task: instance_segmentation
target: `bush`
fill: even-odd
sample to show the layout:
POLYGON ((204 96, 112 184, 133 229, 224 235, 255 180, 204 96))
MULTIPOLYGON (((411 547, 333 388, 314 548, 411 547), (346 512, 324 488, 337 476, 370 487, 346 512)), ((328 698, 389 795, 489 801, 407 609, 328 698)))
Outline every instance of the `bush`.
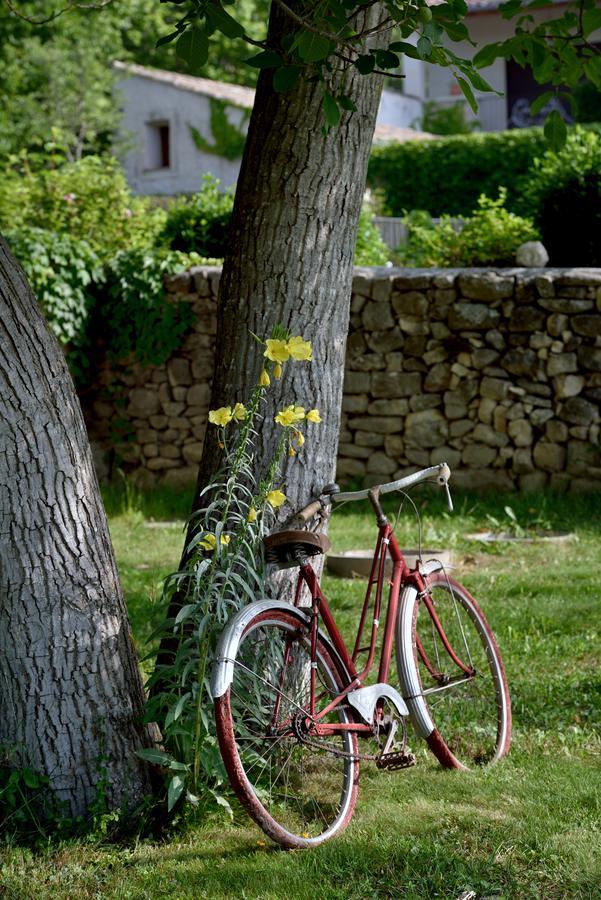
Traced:
POLYGON ((438 267, 501 266, 514 265, 517 248, 525 241, 536 240, 539 235, 532 221, 505 210, 506 193, 502 189, 497 200, 492 200, 482 195, 478 200, 478 207, 472 216, 459 223, 448 216, 443 216, 438 224, 434 223, 428 213, 416 212, 404 218, 409 230, 408 242, 399 252, 402 264, 419 267, 438 267))
POLYGON ((97 288, 103 283, 104 275, 100 259, 88 243, 67 234, 59 234, 38 228, 22 228, 5 235, 12 251, 20 263, 55 335, 68 352, 73 375, 81 382, 87 367, 88 326, 97 288))
POLYGON ((547 147, 541 128, 533 128, 494 133, 481 133, 444 138, 428 141, 409 141, 402 144, 390 144, 373 149, 369 166, 368 183, 383 195, 387 214, 401 217, 407 210, 422 209, 437 217, 446 213, 452 215, 467 215, 476 209, 480 195, 497 196, 501 186, 507 187, 507 207, 516 212, 521 190, 521 181, 528 172, 535 158, 542 155, 547 147))
POLYGON ((200 192, 192 196, 179 198, 170 205, 162 234, 162 238, 171 249, 186 252, 197 252, 203 256, 223 258, 227 247, 233 200, 232 191, 219 192, 219 181, 210 175, 204 175, 200 192))
POLYGON ((372 221, 373 213, 369 205, 364 205, 360 215, 354 263, 358 266, 383 266, 390 258, 391 254, 389 249, 382 239, 379 231, 372 221))
POLYGON ((21 159, 17 168, 8 173, 0 189, 0 229, 7 230, 32 227, 85 240, 102 261, 109 260, 120 250, 154 244, 163 227, 166 216, 164 210, 152 207, 149 200, 133 197, 118 162, 112 158, 91 156, 74 163, 67 163, 58 168, 32 171, 27 158, 21 159))
POLYGON ((543 242, 549 253, 551 265, 560 266, 601 266, 601 136, 598 132, 576 128, 569 134, 566 146, 558 153, 547 152, 535 162, 531 175, 524 187, 523 208, 529 211, 540 230, 543 242))
POLYGON ((423 131, 439 135, 450 135, 471 134, 478 125, 478 121, 466 119, 466 105, 461 101, 448 105, 442 105, 432 101, 426 101, 423 105, 423 113, 420 126, 423 131))

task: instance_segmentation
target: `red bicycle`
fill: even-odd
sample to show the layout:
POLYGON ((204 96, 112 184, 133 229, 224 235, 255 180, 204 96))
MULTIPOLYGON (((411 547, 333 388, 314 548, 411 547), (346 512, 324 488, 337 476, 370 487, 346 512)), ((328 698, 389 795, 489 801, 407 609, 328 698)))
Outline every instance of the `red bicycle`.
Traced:
POLYGON ((281 567, 299 566, 295 604, 260 599, 244 608, 229 622, 219 642, 212 678, 219 746, 231 784, 245 808, 267 835, 286 848, 314 847, 340 832, 350 822, 356 802, 360 759, 372 760, 378 768, 395 770, 412 765, 416 757, 408 750, 406 718, 444 767, 465 768, 494 762, 507 753, 511 735, 511 707, 505 674, 496 640, 478 604, 461 584, 449 577, 439 560, 420 561, 410 570, 378 498, 432 479, 445 488, 452 509, 448 484, 450 469, 443 463, 391 483, 356 492, 340 493, 334 484, 295 516, 295 525, 315 520, 317 530, 335 503, 369 498, 377 519, 378 536, 366 594, 352 651, 348 648, 336 624, 310 559, 330 548, 325 535, 295 527, 265 538, 266 559, 281 567), (381 617, 386 612, 376 677, 372 681, 381 617), (383 609, 384 582, 389 579, 390 588, 387 609, 383 609), (396 647, 397 680, 391 670, 393 643, 396 647), (387 558, 392 558, 392 578, 386 574, 387 558), (301 605, 308 588, 310 607, 301 605))

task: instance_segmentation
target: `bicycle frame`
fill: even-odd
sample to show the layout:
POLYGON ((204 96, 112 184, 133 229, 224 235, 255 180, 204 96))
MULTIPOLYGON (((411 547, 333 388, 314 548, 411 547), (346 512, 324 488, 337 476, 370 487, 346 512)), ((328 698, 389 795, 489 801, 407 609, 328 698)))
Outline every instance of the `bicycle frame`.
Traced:
MULTIPOLYGON (((377 679, 378 683, 388 683, 401 587, 414 586, 423 602, 447 652, 461 671, 470 678, 475 673, 456 654, 450 644, 434 608, 423 577, 418 568, 410 569, 401 551, 392 527, 382 512, 377 496, 369 496, 378 518, 378 537, 352 655, 349 652, 335 621, 314 569, 308 561, 301 563, 295 597, 295 606, 299 607, 304 584, 308 587, 312 602, 310 633, 312 666, 310 677, 310 713, 312 733, 320 735, 333 734, 349 731, 360 733, 372 733, 374 723, 323 723, 324 717, 339 705, 349 693, 361 687, 373 668, 378 637, 388 554, 392 561, 392 573, 377 679), (318 621, 321 618, 335 650, 352 679, 346 688, 321 709, 317 709, 316 682, 316 652, 318 632, 318 621), (361 644, 374 589, 372 626, 369 644, 362 648, 361 644), (367 652, 367 660, 360 671, 357 665, 358 656, 367 652)), ((416 650, 432 676, 442 678, 426 655, 418 637, 416 641, 416 650)), ((383 702, 379 701, 375 708, 378 719, 382 714, 383 702)))

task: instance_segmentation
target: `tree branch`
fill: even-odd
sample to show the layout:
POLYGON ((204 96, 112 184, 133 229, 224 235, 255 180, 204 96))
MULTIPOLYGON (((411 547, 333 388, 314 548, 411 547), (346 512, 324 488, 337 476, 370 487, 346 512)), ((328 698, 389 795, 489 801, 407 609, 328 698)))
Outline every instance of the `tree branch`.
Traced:
POLYGON ((62 15, 75 9, 100 9, 111 4, 114 0, 98 0, 98 2, 88 3, 76 2, 76 0, 68 0, 67 5, 56 11, 43 19, 37 19, 17 9, 11 0, 5 0, 6 5, 11 12, 20 19, 27 22, 32 25, 39 26, 46 24, 56 19, 62 15))

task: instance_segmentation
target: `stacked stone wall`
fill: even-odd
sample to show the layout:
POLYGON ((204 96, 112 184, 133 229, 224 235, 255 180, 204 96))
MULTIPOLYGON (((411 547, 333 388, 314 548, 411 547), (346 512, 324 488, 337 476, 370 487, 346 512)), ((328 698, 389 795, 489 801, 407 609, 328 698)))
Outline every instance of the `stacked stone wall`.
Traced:
MULTIPOLYGON (((601 455, 599 446, 601 383, 601 270, 585 269, 437 270, 357 269, 354 277, 338 466, 338 479, 360 478, 368 483, 389 480, 420 467, 446 460, 453 470, 453 482, 460 487, 533 490, 549 486, 559 490, 601 489, 601 455)), ((167 293, 192 304, 196 323, 180 349, 164 366, 144 370, 136 365, 120 373, 105 362, 100 365, 97 389, 87 406, 91 435, 102 448, 112 447, 125 464, 149 482, 159 476, 174 484, 193 479, 201 453, 207 416, 214 341, 219 269, 198 268, 166 281, 167 293)))

